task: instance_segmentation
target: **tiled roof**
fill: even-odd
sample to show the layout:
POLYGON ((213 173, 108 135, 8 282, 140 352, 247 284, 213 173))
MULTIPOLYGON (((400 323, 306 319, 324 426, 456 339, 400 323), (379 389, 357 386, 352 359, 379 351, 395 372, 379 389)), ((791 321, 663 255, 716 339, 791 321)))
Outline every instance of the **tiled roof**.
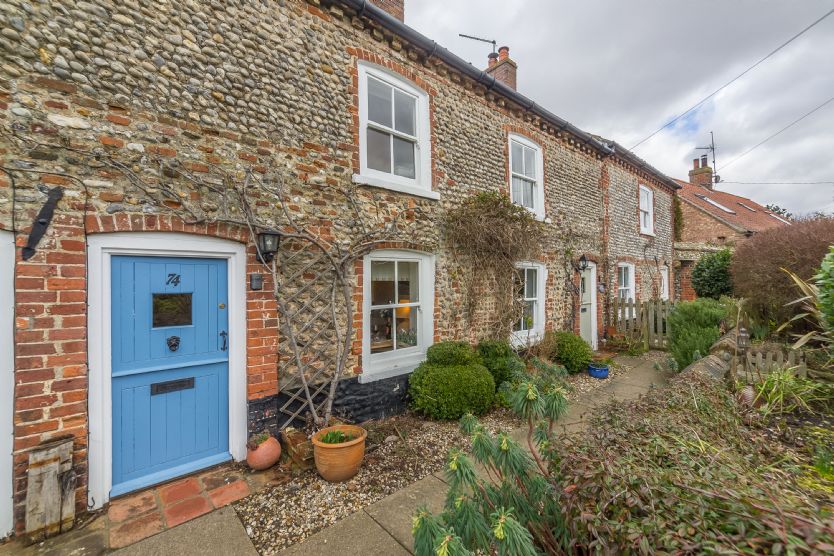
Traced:
POLYGON ((763 206, 750 199, 743 197, 693 184, 680 180, 674 180, 682 186, 678 193, 681 199, 741 231, 757 232, 790 224, 785 218, 774 214, 763 206))

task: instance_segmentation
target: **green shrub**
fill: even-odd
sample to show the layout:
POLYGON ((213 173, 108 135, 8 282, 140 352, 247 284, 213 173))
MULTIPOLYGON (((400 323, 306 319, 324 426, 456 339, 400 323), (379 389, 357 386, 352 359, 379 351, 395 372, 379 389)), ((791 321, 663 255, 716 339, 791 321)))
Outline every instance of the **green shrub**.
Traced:
POLYGON ((695 266, 692 272, 692 286, 699 297, 718 299, 722 296, 731 294, 733 290, 730 269, 733 254, 726 249, 721 251, 703 256, 695 266))
POLYGON ((489 370, 493 377, 497 389, 505 382, 510 381, 524 371, 524 363, 513 351, 509 343, 505 341, 486 340, 479 343, 477 349, 482 359, 483 365, 489 370))
POLYGON ((467 342, 457 341, 446 341, 435 344, 428 348, 426 361, 430 364, 435 365, 466 365, 471 363, 480 364, 481 360, 479 353, 467 342))
POLYGON ((694 361, 696 353, 700 355, 708 354, 710 348, 720 336, 719 326, 721 322, 727 315, 727 307, 714 299, 701 298, 691 302, 680 303, 675 306, 669 317, 668 323, 670 340, 669 349, 678 366, 682 370, 694 361))
POLYGON ((820 270, 814 279, 818 289, 818 295, 817 304, 823 320, 824 324, 830 331, 834 331, 834 246, 830 246, 828 254, 823 259, 821 265, 820 270))
POLYGON ((590 362, 591 362, 593 353, 591 347, 580 337, 570 332, 564 331, 553 332, 556 345, 556 359, 567 369, 569 373, 574 374, 586 371, 590 362))
POLYGON ((409 377, 409 392, 413 409, 435 419, 457 419, 467 413, 481 414, 492 407, 496 388, 492 376, 485 366, 476 363, 444 365, 434 364, 427 361, 421 364, 409 377))

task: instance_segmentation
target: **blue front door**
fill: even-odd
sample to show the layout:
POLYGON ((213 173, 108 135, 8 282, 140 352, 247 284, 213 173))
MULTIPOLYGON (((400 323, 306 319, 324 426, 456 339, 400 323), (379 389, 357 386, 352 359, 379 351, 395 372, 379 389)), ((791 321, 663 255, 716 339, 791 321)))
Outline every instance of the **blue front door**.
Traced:
POLYGON ((226 260, 183 258, 112 256, 112 282, 112 441, 113 464, 111 497, 160 482, 230 459, 228 443, 228 356, 227 265, 226 260))

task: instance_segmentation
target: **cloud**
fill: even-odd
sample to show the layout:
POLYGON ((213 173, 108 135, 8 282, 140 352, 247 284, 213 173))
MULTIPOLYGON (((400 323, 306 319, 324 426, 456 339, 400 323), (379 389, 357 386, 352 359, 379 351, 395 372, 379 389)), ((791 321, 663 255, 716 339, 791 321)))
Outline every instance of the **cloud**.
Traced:
MULTIPOLYGON (((631 146, 709 94, 834 7, 832 0, 807 0, 800 2, 705 1, 695 4, 681 0, 574 1, 406 0, 406 22, 477 66, 485 68, 490 46, 458 37, 458 33, 477 35, 508 45, 519 67, 518 90, 581 128, 631 146)), ((724 180, 736 182, 795 182, 834 181, 834 102, 733 164, 724 173, 721 166, 834 95, 834 14, 676 124, 664 130, 634 151, 670 176, 685 179, 698 147, 708 143, 710 130, 716 134, 718 172, 724 180)), ((748 185, 727 183, 719 188, 766 203, 773 202, 799 213, 834 207, 834 185, 748 185)))

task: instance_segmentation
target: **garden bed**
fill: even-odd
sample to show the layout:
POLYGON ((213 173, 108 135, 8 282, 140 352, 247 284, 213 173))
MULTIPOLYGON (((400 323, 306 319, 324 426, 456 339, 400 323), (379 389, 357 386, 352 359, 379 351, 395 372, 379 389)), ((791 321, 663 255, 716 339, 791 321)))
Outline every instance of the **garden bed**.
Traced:
MULTIPOLYGON (((457 422, 429 421, 411 413, 380 421, 374 421, 363 424, 368 431, 367 452, 362 468, 357 476, 345 483, 329 483, 320 478, 314 470, 300 472, 282 484, 269 487, 237 503, 235 508, 248 534, 261 554, 268 555, 301 541, 320 530, 401 489, 418 480, 443 469, 449 447, 468 445, 459 431, 457 422)), ((496 409, 483 417, 483 422, 492 430, 517 428, 522 425, 507 409, 496 409)))
MULTIPOLYGON (((320 478, 314 470, 299 472, 292 476, 287 469, 286 481, 269 487, 237 503, 234 507, 260 554, 270 555, 301 541, 322 529, 433 473, 443 471, 448 450, 456 446, 468 448, 468 439, 461 435, 457 421, 432 421, 410 412, 404 415, 363 424, 368 431, 367 455, 358 475, 346 483, 329 483, 320 478)), ((592 378, 585 373, 570 375, 565 379, 571 388, 566 397, 573 401, 627 373, 632 367, 614 363, 610 368, 609 378, 602 380, 592 378)), ((525 424, 507 409, 496 408, 479 419, 491 431, 519 429, 525 424)), ((658 361, 667 356, 661 352, 650 352, 641 358, 658 361)))

